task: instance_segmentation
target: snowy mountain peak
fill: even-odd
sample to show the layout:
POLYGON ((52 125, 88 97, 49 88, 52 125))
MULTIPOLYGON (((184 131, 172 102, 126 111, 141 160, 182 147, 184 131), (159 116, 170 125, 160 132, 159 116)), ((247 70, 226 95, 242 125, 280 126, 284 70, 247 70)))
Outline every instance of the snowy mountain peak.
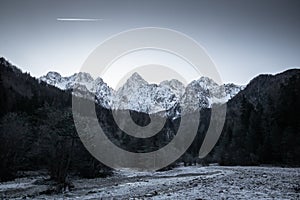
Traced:
POLYGON ((80 73, 76 73, 70 77, 71 79, 77 82, 90 82, 94 81, 94 80, 90 74, 88 73, 82 72, 78 72, 80 73))
MULTIPOLYGON (((94 80, 95 84, 104 84, 104 82, 102 78, 99 77, 94 80)), ((106 84, 106 83, 105 82, 105 84, 106 84)))
POLYGON ((163 81, 158 85, 161 87, 167 88, 168 89, 173 92, 178 99, 180 99, 184 93, 185 92, 185 88, 184 84, 179 81, 175 79, 170 80, 163 81))
POLYGON ((45 82, 50 85, 52 85, 61 89, 66 89, 65 87, 61 87, 60 84, 62 81, 63 83, 62 76, 57 72, 55 72, 51 71, 46 74, 46 75, 41 77, 40 80, 44 81, 45 82))
POLYGON ((225 94, 226 92, 228 100, 232 98, 238 93, 242 90, 245 89, 245 86, 236 85, 231 83, 227 84, 224 84, 225 94))
POLYGON ((46 76, 47 78, 52 79, 56 79, 61 78, 61 75, 57 72, 51 71, 47 73, 46 76))
POLYGON ((163 81, 158 85, 163 86, 167 86, 173 88, 174 88, 174 89, 179 87, 180 88, 184 88, 184 84, 179 81, 176 79, 170 79, 172 80, 167 80, 163 81))
POLYGON ((194 87, 200 87, 205 89, 209 89, 208 90, 212 88, 213 87, 218 87, 219 85, 213 80, 207 77, 201 77, 197 80, 195 80, 191 82, 188 86, 189 88, 189 86, 194 87))
POLYGON ((135 72, 134 72, 128 80, 144 81, 145 81, 141 76, 139 73, 135 72))
POLYGON ((130 87, 135 88, 145 85, 146 85, 149 83, 143 79, 137 72, 136 72, 132 74, 125 83, 119 90, 122 88, 126 87, 130 87))
MULTIPOLYGON (((111 88, 99 77, 94 80, 89 73, 80 72, 68 77, 62 77, 58 72, 50 72, 45 76, 41 77, 40 80, 64 90, 67 89, 82 89, 82 92, 88 92, 93 94, 97 97, 95 101, 104 107, 112 109, 128 109, 151 114, 157 112, 166 111, 174 113, 178 113, 180 111, 175 111, 178 105, 185 105, 188 109, 193 110, 210 107, 213 103, 225 103, 244 88, 233 84, 219 85, 209 78, 203 77, 193 81, 185 87, 181 82, 175 79, 163 81, 159 84, 150 84, 146 81, 137 73, 133 73, 124 84, 116 92, 111 88)), ((84 96, 83 93, 79 96, 84 96)))

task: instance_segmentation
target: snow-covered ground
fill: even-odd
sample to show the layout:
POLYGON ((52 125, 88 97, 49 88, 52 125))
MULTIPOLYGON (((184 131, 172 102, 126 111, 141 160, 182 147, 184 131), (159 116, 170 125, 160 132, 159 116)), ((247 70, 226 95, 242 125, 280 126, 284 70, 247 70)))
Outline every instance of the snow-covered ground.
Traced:
POLYGON ((113 176, 108 178, 86 179, 80 179, 78 178, 73 180, 75 187, 72 191, 57 195, 50 195, 41 194, 49 187, 41 180, 47 176, 36 176, 18 179, 12 182, 0 183, 0 199, 24 199, 28 198, 41 199, 300 199, 300 168, 259 167, 232 167, 210 166, 207 167, 195 166, 190 167, 179 167, 170 171, 150 173, 152 172, 136 172, 124 170, 116 171, 113 176))

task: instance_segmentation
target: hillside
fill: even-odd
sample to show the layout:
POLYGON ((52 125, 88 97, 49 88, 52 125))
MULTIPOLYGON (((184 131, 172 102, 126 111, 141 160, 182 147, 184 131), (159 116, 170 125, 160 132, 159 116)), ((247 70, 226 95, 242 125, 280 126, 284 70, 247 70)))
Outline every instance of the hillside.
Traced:
MULTIPOLYGON (((75 174, 85 177, 105 176, 110 174, 110 170, 92 157, 85 149, 78 137, 74 124, 71 106, 71 90, 62 90, 32 77, 28 74, 22 72, 1 57, 0 62, 0 139, 1 143, 0 148, 0 181, 10 180, 18 176, 18 171, 47 169, 52 179, 59 183, 66 183, 68 174, 75 174)), ((198 157, 198 152, 204 136, 209 125, 211 109, 207 107, 200 110, 201 117, 197 135, 193 143, 188 150, 177 162, 184 162, 185 164, 218 162, 223 165, 249 165, 270 164, 290 166, 300 166, 300 130, 299 126, 300 100, 299 86, 300 82, 300 69, 294 69, 275 75, 261 75, 255 78, 240 92, 227 102, 227 112, 225 124, 221 137, 212 152, 205 158, 201 160, 198 157)), ((97 104, 96 109, 99 122, 107 135, 115 145, 132 152, 149 152, 158 149, 169 143, 176 134, 181 118, 173 118, 177 113, 170 113, 162 130, 156 135, 147 139, 135 138, 124 133, 115 123, 110 109, 97 104)), ((149 123, 149 114, 130 110, 132 117, 136 123, 142 126, 149 123)), ((156 117, 162 117, 157 113, 153 113, 156 117)))

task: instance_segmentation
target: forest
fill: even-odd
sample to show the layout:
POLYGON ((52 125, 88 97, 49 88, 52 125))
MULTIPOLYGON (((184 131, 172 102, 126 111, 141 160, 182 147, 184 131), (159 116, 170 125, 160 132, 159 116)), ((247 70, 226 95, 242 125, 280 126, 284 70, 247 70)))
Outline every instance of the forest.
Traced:
MULTIPOLYGON (((67 185, 72 186, 69 176, 75 175, 86 178, 103 177, 110 176, 114 171, 96 160, 85 148, 79 138, 75 128, 72 111, 72 91, 63 91, 38 80, 27 73, 22 72, 3 58, 0 59, 0 181, 8 181, 18 177, 20 171, 46 169, 50 176, 50 180, 56 184, 56 191, 61 191, 67 185)), ((227 110, 225 124, 220 138, 217 144, 207 157, 203 159, 198 159, 198 153, 210 121, 211 108, 199 110, 201 116, 197 134, 190 148, 174 163, 162 170, 168 170, 182 161, 185 165, 217 163, 221 165, 261 165, 265 164, 279 166, 300 166, 300 90, 300 69, 292 69, 276 75, 260 75, 252 80, 245 88, 227 103, 227 110)), ((132 137, 123 132, 114 122, 111 110, 96 105, 96 109, 98 120, 109 139, 115 144, 129 151, 136 152, 149 152, 160 148, 169 143, 176 134, 181 118, 168 118, 164 127, 158 134, 145 140, 132 137)), ((139 125, 147 124, 150 118, 148 114, 130 111, 132 119, 139 125)))

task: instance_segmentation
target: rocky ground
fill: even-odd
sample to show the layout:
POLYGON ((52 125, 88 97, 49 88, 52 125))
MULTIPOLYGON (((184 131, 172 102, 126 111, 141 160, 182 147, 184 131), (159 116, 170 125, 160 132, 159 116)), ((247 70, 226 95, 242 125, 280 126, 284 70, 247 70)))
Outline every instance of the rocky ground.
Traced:
POLYGON ((108 178, 84 179, 74 178, 73 181, 75 188, 60 195, 47 194, 48 186, 44 180, 48 176, 42 172, 36 173, 29 173, 29 175, 11 182, 0 183, 0 198, 3 199, 300 199, 300 168, 259 167, 232 167, 210 166, 206 167, 196 166, 190 167, 179 167, 170 171, 150 173, 151 172, 136 172, 125 170, 116 171, 113 176, 108 178))

